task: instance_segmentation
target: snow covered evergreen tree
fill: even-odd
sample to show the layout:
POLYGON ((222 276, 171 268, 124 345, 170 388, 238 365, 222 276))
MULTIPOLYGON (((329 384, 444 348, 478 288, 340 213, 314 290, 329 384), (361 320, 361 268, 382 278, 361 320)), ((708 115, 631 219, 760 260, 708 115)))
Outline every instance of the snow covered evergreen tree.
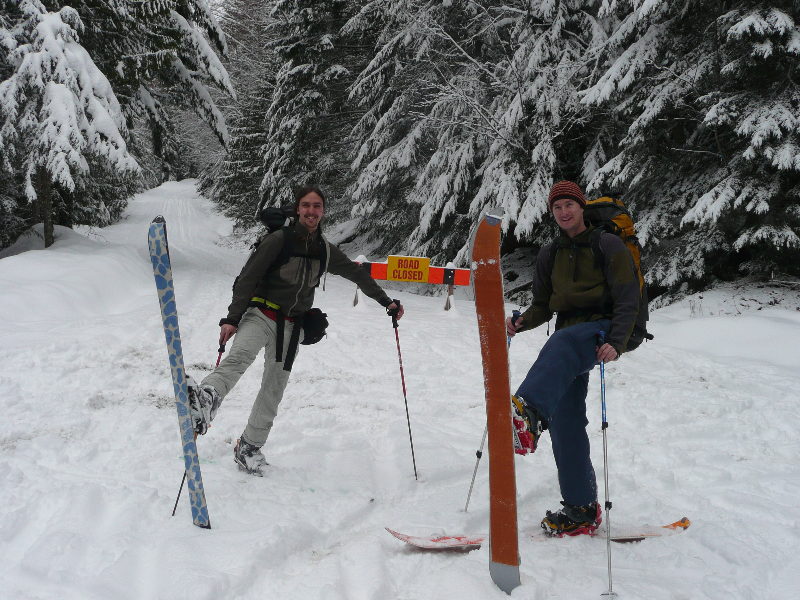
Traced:
POLYGON ((583 101, 610 110, 628 125, 617 151, 595 174, 590 186, 595 190, 624 189, 636 209, 648 261, 648 279, 662 286, 740 276, 742 271, 763 276, 777 269, 797 274, 800 243, 800 93, 797 83, 800 48, 800 7, 796 2, 714 1, 687 0, 677 3, 662 0, 604 1, 604 14, 620 21, 607 46, 611 59, 601 79, 589 90, 583 101))
POLYGON ((266 144, 267 108, 271 102, 277 67, 277 55, 268 47, 271 40, 270 24, 274 21, 271 15, 275 0, 255 2, 247 0, 232 0, 224 4, 221 24, 229 43, 229 60, 226 65, 237 93, 236 100, 225 104, 224 110, 230 129, 230 141, 225 152, 217 164, 201 175, 200 190, 219 204, 225 214, 245 228, 256 223, 254 214, 260 201, 259 189, 264 176, 263 148, 266 144))
MULTIPOLYGON (((205 0, 149 0, 133 3, 122 0, 88 0, 42 4, 39 0, 5 0, 5 21, 0 40, 0 59, 9 74, 0 86, 0 145, 5 163, 18 176, 28 202, 36 199, 48 232, 55 214, 66 224, 78 223, 105 224, 121 211, 136 182, 130 176, 138 169, 130 151, 130 130, 136 121, 146 121, 152 134, 152 145, 167 165, 178 152, 167 107, 193 108, 224 143, 228 139, 225 123, 209 92, 209 85, 233 94, 227 74, 211 44, 223 53, 224 39, 205 0)), ((15 193, 17 217, 30 207, 22 207, 15 193)))
POLYGON ((375 230, 384 250, 399 249, 445 261, 456 257, 463 262, 470 227, 484 208, 496 205, 505 211, 504 226, 511 247, 519 240, 538 245, 552 237, 553 228, 539 226, 546 209, 547 190, 555 177, 580 177, 584 158, 600 133, 592 123, 590 111, 579 103, 578 92, 592 75, 586 61, 604 36, 594 17, 596 1, 570 0, 546 2, 371 2, 347 25, 350 30, 382 26, 376 57, 360 75, 352 90, 352 96, 366 111, 354 134, 360 145, 353 166, 359 177, 353 188, 354 214, 361 217, 363 234, 375 230))
POLYGON ((274 23, 271 27, 272 46, 280 63, 275 78, 275 85, 267 111, 266 143, 263 150, 264 176, 260 190, 263 205, 277 205, 291 201, 293 187, 309 182, 321 183, 329 197, 328 215, 334 219, 343 208, 342 202, 335 201, 343 195, 349 173, 349 132, 359 115, 348 100, 347 89, 366 61, 372 47, 359 37, 342 34, 342 27, 363 2, 356 0, 278 0, 273 13, 274 23))
MULTIPOLYGON (((8 50, 6 59, 14 68, 10 76, 0 84, 0 109, 2 117, 0 144, 4 152, 4 166, 17 168, 21 174, 25 196, 29 202, 35 202, 44 224, 45 247, 53 243, 53 185, 69 194, 76 192, 76 180, 88 174, 90 160, 112 172, 123 174, 139 169, 136 162, 129 154, 122 133, 124 121, 120 107, 108 81, 79 42, 78 33, 84 26, 76 10, 70 7, 61 8, 58 12, 50 12, 37 0, 20 0, 15 24, 2 41, 8 50)), ((107 223, 110 215, 104 204, 91 205, 93 199, 87 199, 80 205, 107 223)))
MULTIPOLYGON (((18 186, 15 181, 15 175, 10 156, 18 154, 18 148, 0 147, 0 248, 6 247, 24 230, 26 221, 25 217, 22 213, 22 207, 28 203, 19 197, 18 186)), ((8 58, 8 53, 16 44, 11 33, 12 20, 6 12, 4 5, 0 5, 4 10, 0 11, 0 81, 6 81, 13 74, 13 69, 8 58)))

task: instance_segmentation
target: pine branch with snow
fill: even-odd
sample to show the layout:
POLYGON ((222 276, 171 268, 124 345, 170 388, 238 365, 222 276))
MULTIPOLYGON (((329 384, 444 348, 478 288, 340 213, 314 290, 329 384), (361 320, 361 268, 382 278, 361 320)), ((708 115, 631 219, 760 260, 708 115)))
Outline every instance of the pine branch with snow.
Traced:
POLYGON ((38 0, 19 0, 20 19, 5 40, 6 47, 11 48, 6 59, 13 68, 11 75, 0 84, 0 114, 3 120, 0 130, 0 147, 15 151, 8 159, 16 163, 23 176, 23 184, 27 201, 42 203, 41 213, 45 220, 46 244, 52 242, 50 186, 55 185, 70 193, 76 190, 76 180, 89 175, 89 159, 94 159, 100 167, 120 174, 138 171, 138 165, 128 151, 124 137, 125 125, 121 109, 109 82, 80 43, 79 33, 83 26, 80 16, 72 7, 65 7, 57 12, 48 12, 38 0))
POLYGON ((617 2, 604 8, 619 23, 604 49, 605 70, 597 83, 586 91, 582 100, 588 105, 612 111, 627 128, 616 149, 596 171, 588 187, 594 190, 620 188, 641 213, 662 216, 662 222, 647 220, 645 253, 647 260, 661 266, 653 271, 653 282, 671 287, 683 281, 704 282, 713 277, 737 277, 739 266, 761 276, 787 264, 797 252, 800 227, 796 214, 800 181, 799 157, 800 91, 795 83, 800 37, 797 7, 785 2, 764 3, 740 0, 718 13, 718 6, 692 2, 682 7, 665 2, 617 2), (683 265, 683 271, 664 267, 666 259, 673 265, 683 265), (715 242, 706 244, 698 231, 715 242))

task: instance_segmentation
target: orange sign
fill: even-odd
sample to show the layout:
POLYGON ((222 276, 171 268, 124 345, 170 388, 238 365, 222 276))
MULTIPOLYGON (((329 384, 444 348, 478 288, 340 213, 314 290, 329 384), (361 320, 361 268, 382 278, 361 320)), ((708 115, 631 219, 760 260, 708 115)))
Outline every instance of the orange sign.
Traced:
POLYGON ((387 261, 387 270, 386 279, 396 281, 426 283, 428 282, 430 263, 430 259, 425 257, 388 256, 387 261))

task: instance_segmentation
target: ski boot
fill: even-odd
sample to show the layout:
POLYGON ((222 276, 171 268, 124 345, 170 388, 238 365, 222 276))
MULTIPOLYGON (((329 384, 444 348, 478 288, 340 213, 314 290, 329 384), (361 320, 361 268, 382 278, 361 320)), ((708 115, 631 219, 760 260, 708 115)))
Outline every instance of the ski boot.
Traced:
POLYGON ((592 536, 602 521, 602 512, 599 503, 595 502, 585 506, 573 506, 562 501, 563 508, 555 512, 547 511, 545 518, 541 521, 541 525, 546 535, 553 537, 574 536, 587 534, 592 536))
POLYGON ((512 419, 514 438, 514 452, 521 455, 533 454, 538 446, 538 443, 543 431, 547 429, 547 423, 541 418, 536 410, 530 405, 528 405, 522 397, 512 396, 512 419))
POLYGON ((187 385, 190 410, 194 431, 199 435, 204 435, 210 426, 211 422, 214 418, 221 403, 221 399, 217 391, 211 385, 200 386, 191 376, 187 376, 187 385))
POLYGON ((240 437, 237 441, 234 450, 234 459, 240 470, 250 474, 263 477, 264 473, 264 469, 268 464, 263 454, 258 446, 250 444, 240 437))

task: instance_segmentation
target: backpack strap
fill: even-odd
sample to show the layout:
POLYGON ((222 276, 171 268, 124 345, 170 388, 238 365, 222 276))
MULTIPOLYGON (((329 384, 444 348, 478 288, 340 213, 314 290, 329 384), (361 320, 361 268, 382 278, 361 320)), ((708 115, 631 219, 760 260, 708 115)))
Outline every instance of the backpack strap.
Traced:
POLYGON ((595 261, 596 266, 602 269, 605 257, 600 244, 602 234, 606 232, 601 228, 597 227, 590 235, 590 245, 595 261))
POLYGON ((285 358, 282 351, 285 338, 285 327, 286 317, 280 309, 274 310, 276 327, 276 362, 283 362, 283 370, 287 371, 291 371, 298 347, 299 341, 299 335, 303 325, 303 315, 292 318, 293 326, 288 345, 285 358))
POLYGON ((319 237, 319 241, 321 254, 320 259, 320 269, 319 271, 318 282, 322 281, 323 277, 327 272, 330 258, 329 243, 320 231, 319 237))
POLYGON ((276 362, 280 362, 283 360, 282 351, 284 342, 285 322, 285 318, 283 312, 279 310, 275 310, 276 336, 276 362))
POLYGON ((267 274, 278 269, 287 263, 292 256, 294 248, 294 237, 292 234, 293 227, 289 226, 285 226, 280 229, 283 235, 283 245, 276 258, 267 270, 267 274))
POLYGON ((290 337, 289 344, 287 348, 286 357, 283 364, 283 370, 287 371, 291 371, 297 352, 299 341, 299 337, 303 324, 303 316, 301 315, 294 318, 293 328, 290 337))
POLYGON ((546 264, 547 267, 546 272, 550 275, 551 279, 551 288, 552 286, 552 275, 555 265, 556 256, 558 249, 558 241, 554 241, 549 244, 545 245, 541 250, 543 252, 548 252, 545 256, 546 264))
MULTIPOLYGON (((280 252, 267 271, 267 274, 279 268, 288 263, 290 259, 294 256, 306 257, 306 254, 295 253, 294 244, 293 226, 285 226, 280 230, 283 231, 284 241, 280 252)), ((320 232, 317 242, 320 253, 319 259, 320 261, 318 281, 322 280, 323 275, 327 272, 330 255, 328 242, 320 232)))

